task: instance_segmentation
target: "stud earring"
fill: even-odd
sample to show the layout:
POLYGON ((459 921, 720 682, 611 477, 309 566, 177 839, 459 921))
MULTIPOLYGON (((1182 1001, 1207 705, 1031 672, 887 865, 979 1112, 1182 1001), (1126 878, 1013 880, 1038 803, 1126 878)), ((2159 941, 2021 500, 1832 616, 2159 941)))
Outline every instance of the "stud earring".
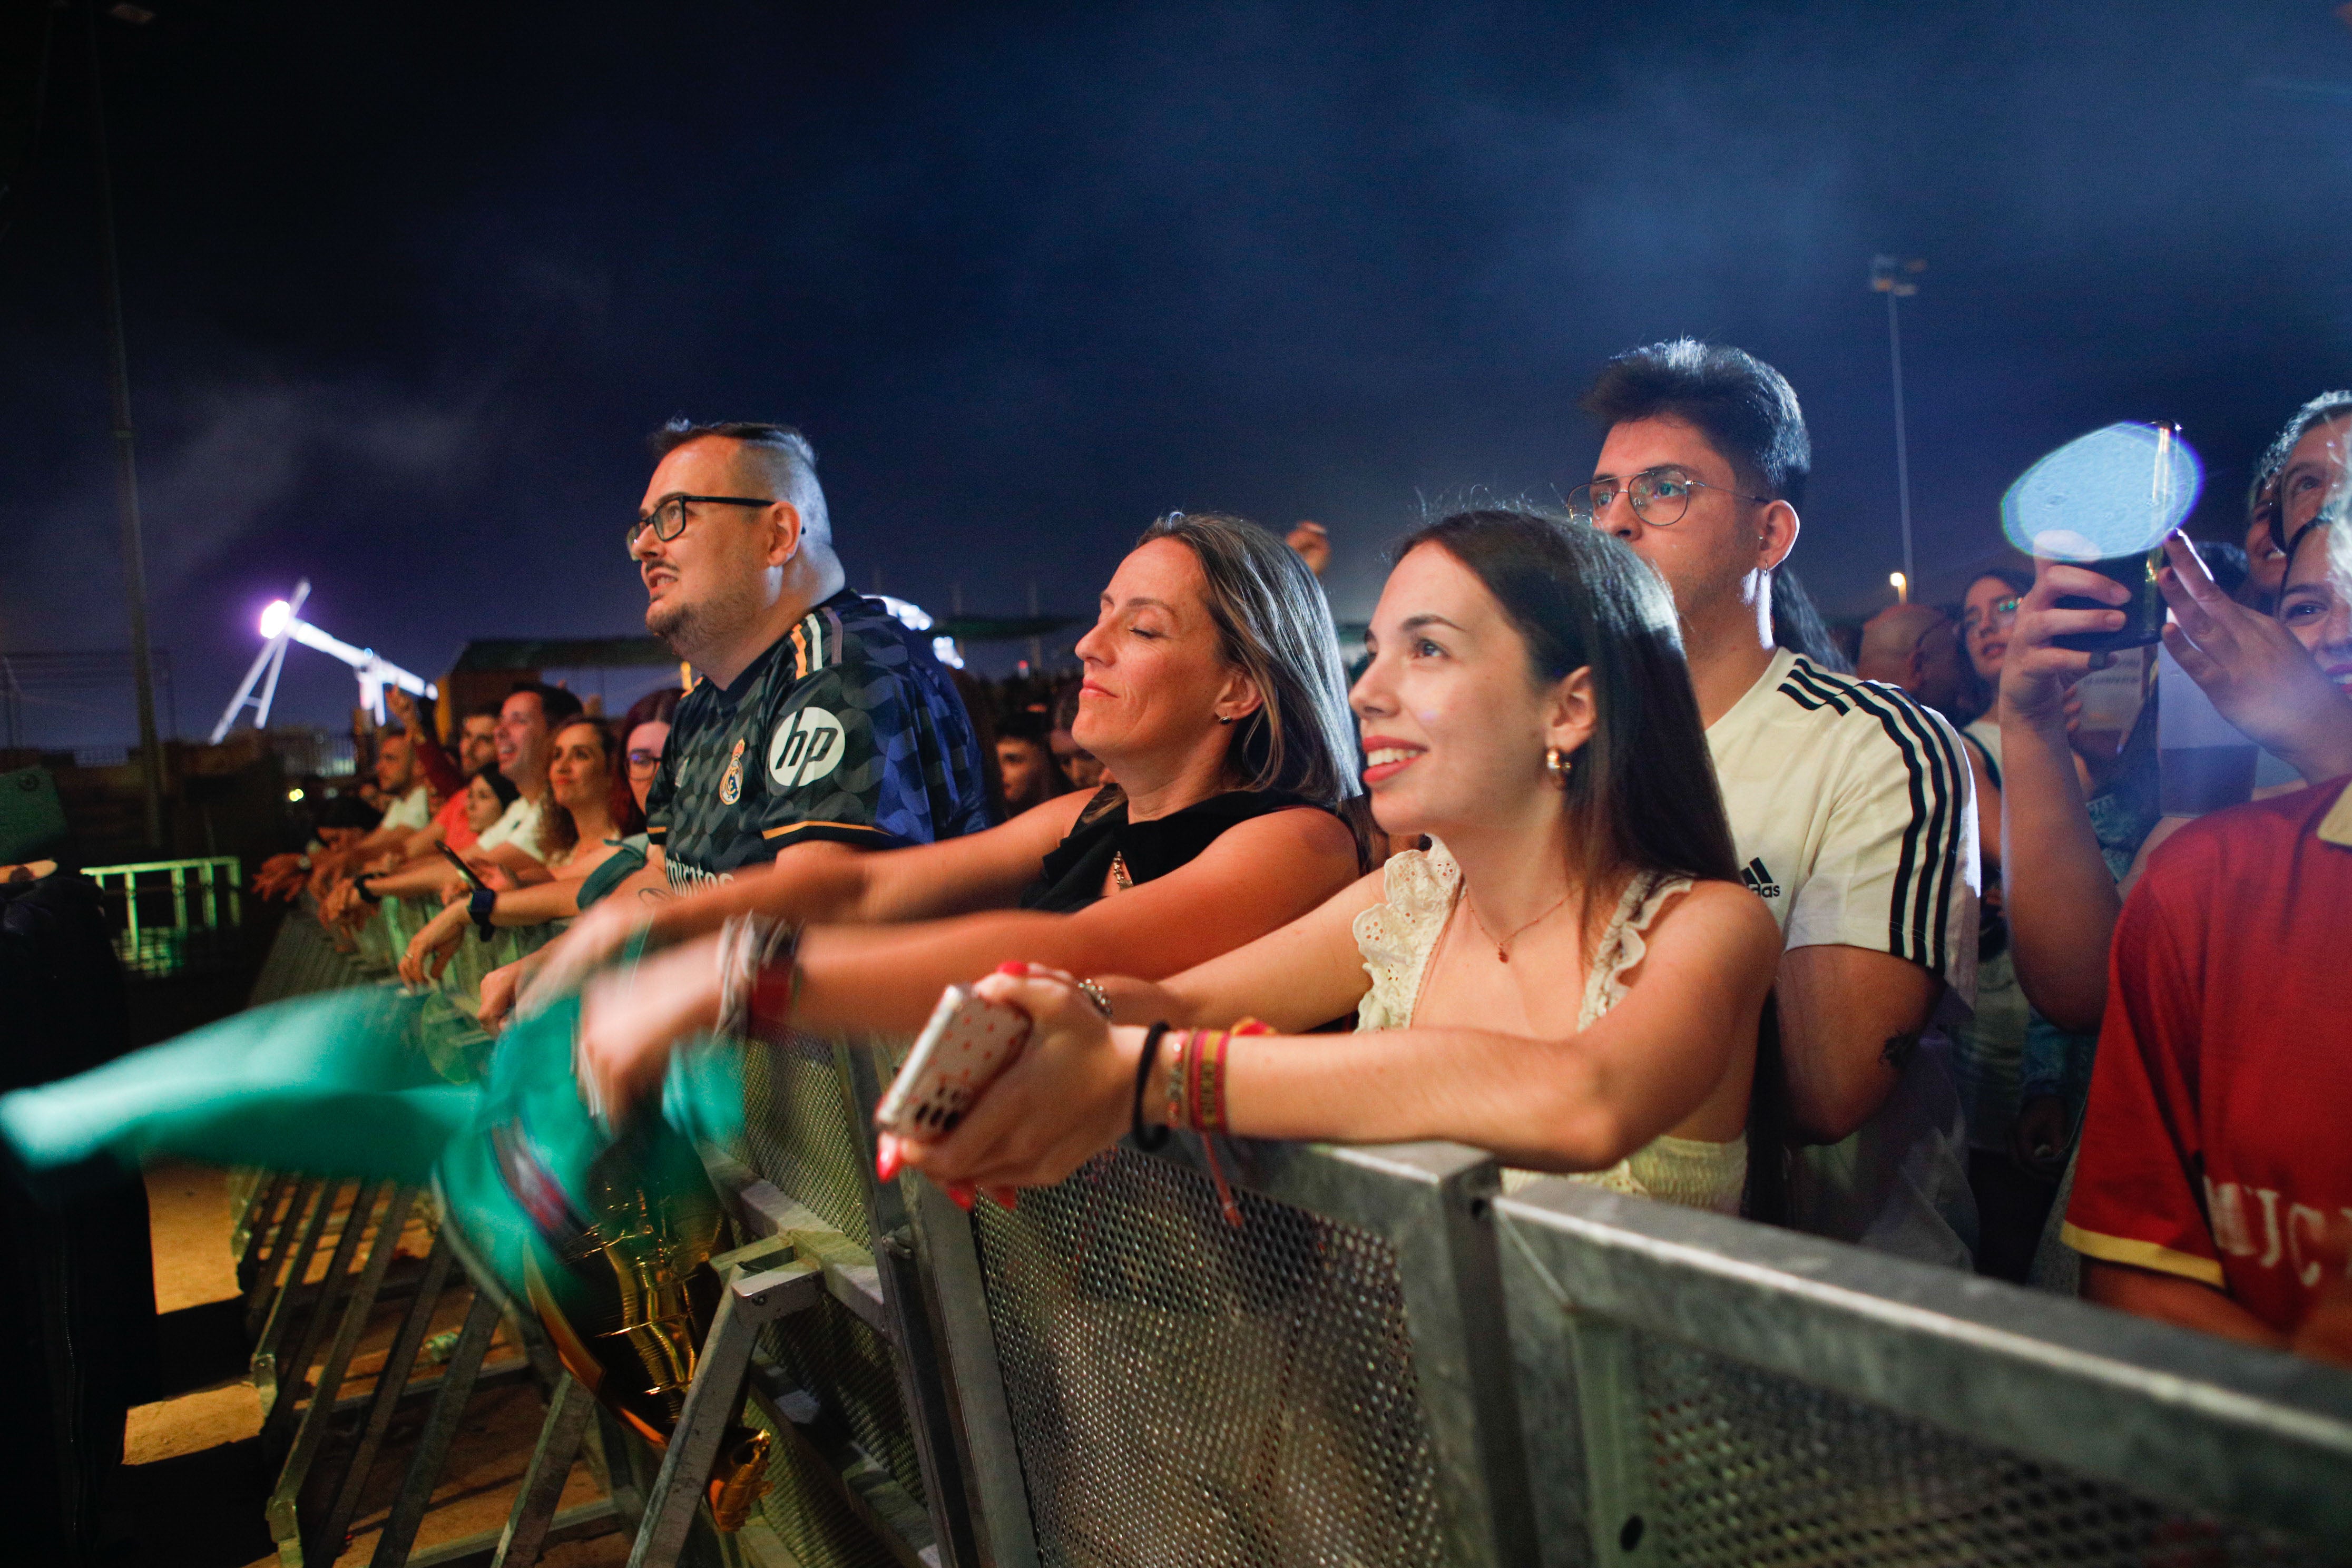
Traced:
POLYGON ((1565 787, 1574 766, 1573 753, 1565 753, 1558 747, 1547 748, 1545 755, 1546 765, 1557 783, 1565 787))

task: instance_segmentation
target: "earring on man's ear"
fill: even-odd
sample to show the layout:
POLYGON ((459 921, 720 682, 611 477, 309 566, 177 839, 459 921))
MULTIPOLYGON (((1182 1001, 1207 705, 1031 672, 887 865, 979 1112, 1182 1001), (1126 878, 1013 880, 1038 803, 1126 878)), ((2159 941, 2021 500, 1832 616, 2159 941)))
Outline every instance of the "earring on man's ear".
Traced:
POLYGON ((1565 787, 1573 768, 1574 758, 1572 753, 1564 752, 1559 747, 1549 747, 1546 752, 1546 765, 1557 783, 1565 787))

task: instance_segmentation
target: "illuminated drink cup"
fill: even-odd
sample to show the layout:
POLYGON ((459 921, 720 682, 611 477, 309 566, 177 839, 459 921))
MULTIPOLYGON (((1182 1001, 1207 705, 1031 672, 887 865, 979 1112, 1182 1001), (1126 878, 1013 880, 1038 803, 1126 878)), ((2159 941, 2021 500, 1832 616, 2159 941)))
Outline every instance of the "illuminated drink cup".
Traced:
MULTIPOLYGON (((2123 626, 2110 632, 2074 634, 2053 639, 2058 647, 2086 652, 2109 651, 2157 642, 2167 609, 2157 583, 2164 563, 2163 540, 2193 511, 2201 486, 2201 464, 2174 426, 2122 422, 2084 435, 2045 455, 2011 486, 2002 500, 2003 530, 2012 543, 2032 556, 2093 570, 2129 588, 2123 626)), ((2064 595, 2057 606, 2068 609, 2115 609, 2085 595, 2064 595)))

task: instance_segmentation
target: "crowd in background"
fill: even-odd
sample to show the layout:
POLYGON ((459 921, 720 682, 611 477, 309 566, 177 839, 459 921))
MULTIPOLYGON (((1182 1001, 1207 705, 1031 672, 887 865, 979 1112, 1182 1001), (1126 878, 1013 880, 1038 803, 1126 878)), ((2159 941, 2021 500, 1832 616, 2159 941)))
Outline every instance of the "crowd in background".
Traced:
MULTIPOLYGON (((1267 1136, 1461 1138, 1529 1170, 1580 1170, 1627 1191, 1724 1209, 2315 1353, 2344 1355, 2352 1169, 2342 1137, 2348 1032, 2324 981, 2352 849, 2341 794, 2352 763, 2352 631, 2338 514, 2352 395, 2330 393, 2299 409, 2251 479, 2243 543, 2165 543, 2170 667, 2263 750, 2235 806, 2169 797, 2155 645, 2089 654, 2065 641, 2115 626, 2125 589, 2080 565, 1990 565, 1946 605, 1896 604, 1856 628, 1824 626, 1790 568, 1811 446, 1787 382, 1739 351, 1682 342, 1622 355, 1585 402, 1608 434, 1596 473, 1559 515, 1507 508, 1446 518, 1405 542, 1362 656, 1327 668, 1330 615, 1313 587, 1333 543, 1315 524, 1281 542, 1234 519, 1162 520, 1119 569, 1072 677, 951 678, 968 725, 873 717, 876 757, 892 723, 911 725, 936 825, 986 797, 971 830, 890 828, 887 784, 866 821, 814 823, 868 853, 782 858, 724 889, 679 873, 678 821, 747 791, 740 761, 664 760, 674 723, 719 735, 790 633, 803 693, 856 646, 805 442, 776 426, 697 426, 673 434, 632 542, 656 607, 715 565, 737 508, 778 507, 783 554, 811 575, 728 635, 678 618, 673 640, 710 679, 646 698, 615 722, 536 682, 443 731, 403 696, 374 749, 372 805, 346 795, 322 809, 310 849, 262 868, 264 892, 308 891, 331 927, 356 933, 401 899, 435 910, 404 934, 402 975, 432 984, 471 929, 557 934, 617 888, 661 883, 679 896, 652 916, 626 899, 480 993, 493 1026, 545 960, 576 984, 630 929, 709 971, 720 921, 763 910, 801 931, 793 1026, 878 1024, 1004 959, 1044 966, 987 983, 1045 1025, 1028 1056, 951 1138, 887 1153, 968 1194, 1055 1177, 1120 1133, 1171 1124, 1267 1136), (899 948, 828 946, 824 927, 905 925, 899 948), (1580 995, 1545 999, 1526 988, 1541 967, 1586 976, 1580 995), (738 471, 696 481, 679 455, 738 471)), ((662 1010, 608 993, 587 1054, 625 1081, 679 1034, 722 1025, 759 1034, 759 992, 711 984, 662 1010)), ((802 821, 741 830, 796 843, 802 821)))

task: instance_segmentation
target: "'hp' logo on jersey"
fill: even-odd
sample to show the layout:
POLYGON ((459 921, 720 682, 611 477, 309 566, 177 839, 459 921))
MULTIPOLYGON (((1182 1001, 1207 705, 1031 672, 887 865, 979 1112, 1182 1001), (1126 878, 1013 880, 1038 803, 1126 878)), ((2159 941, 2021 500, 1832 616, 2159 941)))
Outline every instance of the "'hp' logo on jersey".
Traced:
POLYGON ((826 710, 812 706, 802 708, 780 721, 772 736, 768 751, 768 772, 778 788, 789 789, 821 781, 838 767, 845 744, 841 721, 826 710))

